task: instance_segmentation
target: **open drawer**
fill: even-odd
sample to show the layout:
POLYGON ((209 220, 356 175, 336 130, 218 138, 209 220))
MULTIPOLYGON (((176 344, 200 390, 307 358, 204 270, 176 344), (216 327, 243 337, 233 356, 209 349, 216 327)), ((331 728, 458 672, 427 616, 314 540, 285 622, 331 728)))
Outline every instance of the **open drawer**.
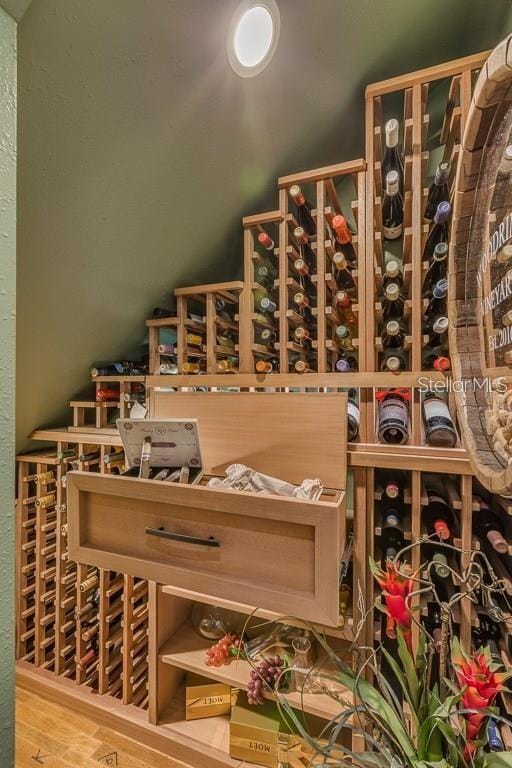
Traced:
POLYGON ((213 603, 216 598, 254 605, 262 609, 334 626, 338 618, 338 569, 344 538, 343 512, 346 469, 346 396, 340 394, 268 393, 167 393, 156 417, 197 418, 205 473, 220 475, 225 467, 237 459, 258 470, 297 483, 307 477, 317 477, 334 490, 318 502, 203 487, 162 483, 134 478, 78 472, 68 473, 69 557, 79 562, 132 575, 211 596, 213 603), (226 418, 231 428, 226 431, 226 418))

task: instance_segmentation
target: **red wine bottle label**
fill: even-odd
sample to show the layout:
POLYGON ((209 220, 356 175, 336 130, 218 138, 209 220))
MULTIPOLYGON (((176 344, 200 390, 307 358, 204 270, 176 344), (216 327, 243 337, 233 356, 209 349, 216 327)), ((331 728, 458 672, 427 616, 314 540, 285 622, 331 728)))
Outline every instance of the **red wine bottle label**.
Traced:
POLYGON ((271 237, 265 232, 260 232, 258 235, 258 240, 259 244, 267 250, 272 250, 275 248, 275 244, 271 237))

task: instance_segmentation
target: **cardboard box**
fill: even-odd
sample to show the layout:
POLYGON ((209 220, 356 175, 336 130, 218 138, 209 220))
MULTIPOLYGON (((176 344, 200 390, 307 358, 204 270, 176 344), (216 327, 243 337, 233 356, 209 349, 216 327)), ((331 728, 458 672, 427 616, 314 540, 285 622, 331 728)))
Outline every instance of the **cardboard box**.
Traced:
POLYGON ((232 690, 229 685, 215 682, 210 679, 197 675, 189 673, 186 679, 185 701, 186 709, 186 720, 193 720, 230 714, 231 710, 232 690))
POLYGON ((287 727, 281 718, 277 705, 271 701, 266 701, 262 706, 253 706, 248 704, 245 692, 239 692, 236 701, 232 706, 230 724, 230 758, 273 768, 278 768, 278 764, 283 764, 288 745, 287 727))

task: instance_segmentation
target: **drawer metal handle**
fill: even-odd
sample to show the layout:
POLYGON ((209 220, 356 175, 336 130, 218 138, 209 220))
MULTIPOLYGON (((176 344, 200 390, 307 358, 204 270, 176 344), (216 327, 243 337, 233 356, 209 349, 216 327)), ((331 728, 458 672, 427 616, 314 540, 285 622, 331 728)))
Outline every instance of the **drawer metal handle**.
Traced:
POLYGON ((212 536, 208 538, 203 538, 166 531, 163 527, 155 528, 145 527, 145 533, 149 535, 181 542, 184 543, 199 545, 210 547, 220 547, 220 542, 212 536))

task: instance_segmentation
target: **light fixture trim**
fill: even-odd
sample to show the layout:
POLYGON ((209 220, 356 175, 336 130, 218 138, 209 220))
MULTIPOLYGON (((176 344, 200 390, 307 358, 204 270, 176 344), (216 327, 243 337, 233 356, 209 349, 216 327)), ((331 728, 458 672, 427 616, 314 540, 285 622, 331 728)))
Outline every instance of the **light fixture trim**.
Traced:
POLYGON ((271 60, 277 47, 280 30, 280 18, 279 9, 275 0, 244 0, 238 7, 232 19, 229 30, 227 46, 228 59, 235 73, 243 77, 254 77, 263 71, 271 60), (244 20, 249 24, 257 18, 253 12, 258 9, 262 9, 266 14, 260 14, 258 20, 260 37, 259 44, 251 50, 240 50, 247 45, 248 26, 244 26, 244 20), (255 63, 250 63, 253 58, 255 63))

